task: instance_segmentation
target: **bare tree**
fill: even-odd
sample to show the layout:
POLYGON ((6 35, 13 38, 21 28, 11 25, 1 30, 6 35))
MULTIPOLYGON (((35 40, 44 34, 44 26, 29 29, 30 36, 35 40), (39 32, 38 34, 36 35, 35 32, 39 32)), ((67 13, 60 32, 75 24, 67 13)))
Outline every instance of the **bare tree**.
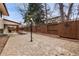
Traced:
POLYGON ((62 23, 64 20, 64 8, 62 7, 64 7, 63 3, 59 3, 59 8, 61 17, 62 23))
POLYGON ((59 7, 61 18, 62 21, 64 21, 66 17, 66 20, 69 20, 70 18, 71 13, 72 14, 73 7, 73 3, 67 4, 69 5, 68 8, 65 12, 64 9, 65 5, 63 3, 59 3, 59 7), (68 11, 67 14, 66 13, 67 10, 68 11))
POLYGON ((24 15, 25 17, 27 10, 28 12, 28 4, 26 3, 20 3, 22 4, 18 4, 17 9, 19 12, 23 17, 24 19, 24 15))
POLYGON ((69 18, 72 12, 73 4, 72 2, 70 5, 69 3, 69 7, 67 16, 67 20, 71 19, 69 18))

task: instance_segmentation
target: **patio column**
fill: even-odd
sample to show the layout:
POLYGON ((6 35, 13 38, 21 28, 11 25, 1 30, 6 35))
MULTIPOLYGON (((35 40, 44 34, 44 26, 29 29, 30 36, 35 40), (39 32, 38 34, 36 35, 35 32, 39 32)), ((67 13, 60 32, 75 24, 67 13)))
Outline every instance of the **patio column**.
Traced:
POLYGON ((8 34, 9 33, 8 28, 8 26, 7 25, 3 26, 5 27, 4 30, 4 34, 8 34))

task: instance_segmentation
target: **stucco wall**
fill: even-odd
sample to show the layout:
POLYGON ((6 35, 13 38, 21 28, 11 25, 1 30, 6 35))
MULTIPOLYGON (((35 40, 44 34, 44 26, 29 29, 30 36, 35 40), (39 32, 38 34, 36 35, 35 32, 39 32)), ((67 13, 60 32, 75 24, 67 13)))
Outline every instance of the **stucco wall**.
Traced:
POLYGON ((0 18, 0 29, 3 29, 4 27, 3 20, 4 19, 0 18))

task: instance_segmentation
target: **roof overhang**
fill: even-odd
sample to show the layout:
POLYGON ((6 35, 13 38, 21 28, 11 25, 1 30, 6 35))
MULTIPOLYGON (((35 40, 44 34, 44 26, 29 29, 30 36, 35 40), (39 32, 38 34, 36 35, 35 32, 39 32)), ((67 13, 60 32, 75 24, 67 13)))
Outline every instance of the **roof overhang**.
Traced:
POLYGON ((8 16, 9 16, 9 14, 6 7, 4 3, 0 3, 0 11, 1 11, 3 15, 8 16))
POLYGON ((15 21, 4 19, 3 18, 4 21, 8 21, 8 22, 16 24, 21 25, 21 23, 15 21))

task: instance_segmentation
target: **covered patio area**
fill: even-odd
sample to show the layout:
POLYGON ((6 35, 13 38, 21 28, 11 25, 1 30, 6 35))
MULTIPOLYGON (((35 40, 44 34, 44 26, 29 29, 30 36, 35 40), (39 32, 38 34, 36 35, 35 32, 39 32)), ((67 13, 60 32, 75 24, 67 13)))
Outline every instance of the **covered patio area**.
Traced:
POLYGON ((10 24, 4 24, 5 26, 4 33, 9 33, 18 32, 19 30, 19 25, 14 24, 16 25, 10 24))

